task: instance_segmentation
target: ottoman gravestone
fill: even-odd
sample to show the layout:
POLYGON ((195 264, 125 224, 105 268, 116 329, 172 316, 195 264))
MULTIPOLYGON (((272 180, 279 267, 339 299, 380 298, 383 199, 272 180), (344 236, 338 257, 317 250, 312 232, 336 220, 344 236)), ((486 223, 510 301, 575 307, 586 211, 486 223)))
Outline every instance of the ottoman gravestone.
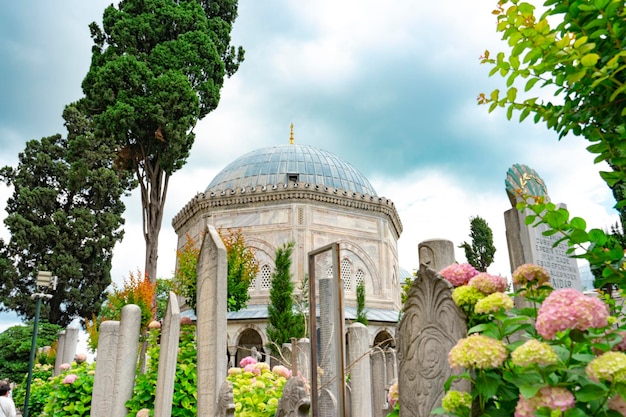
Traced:
MULTIPOLYGON (((547 225, 541 224, 536 227, 525 224, 525 220, 529 213, 519 211, 515 208, 517 203, 522 201, 523 196, 538 198, 546 202, 550 202, 546 185, 539 175, 532 169, 522 164, 515 164, 508 170, 505 182, 507 195, 513 207, 504 213, 507 241, 511 270, 515 270, 518 266, 528 263, 539 265, 546 269, 551 278, 551 283, 554 288, 574 288, 582 291, 582 285, 576 260, 567 254, 568 246, 564 241, 555 246, 556 241, 563 236, 557 235, 546 236, 542 233, 548 229, 547 225)), ((565 204, 559 204, 556 206, 566 208, 565 204)))

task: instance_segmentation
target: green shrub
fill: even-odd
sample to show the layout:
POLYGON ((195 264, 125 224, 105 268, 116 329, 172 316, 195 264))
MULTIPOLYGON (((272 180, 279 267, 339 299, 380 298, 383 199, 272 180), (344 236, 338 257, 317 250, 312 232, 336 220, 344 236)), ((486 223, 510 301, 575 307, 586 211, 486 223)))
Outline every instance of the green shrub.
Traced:
POLYGON ((71 368, 54 377, 49 380, 47 389, 49 389, 48 399, 44 407, 44 411, 42 416, 61 417, 66 416, 71 417, 86 417, 90 416, 92 394, 95 369, 95 363, 89 365, 85 362, 77 364, 74 361, 71 368))

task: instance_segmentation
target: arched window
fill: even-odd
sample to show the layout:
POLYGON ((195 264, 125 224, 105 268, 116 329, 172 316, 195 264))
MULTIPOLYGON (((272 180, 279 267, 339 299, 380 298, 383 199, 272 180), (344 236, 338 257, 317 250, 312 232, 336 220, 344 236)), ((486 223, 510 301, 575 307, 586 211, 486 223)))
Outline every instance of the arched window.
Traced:
POLYGON ((345 291, 352 291, 351 270, 352 265, 348 258, 344 258, 341 262, 341 278, 343 281, 343 287, 345 291))
POLYGON ((356 271, 355 278, 355 288, 364 281, 364 277, 365 275, 363 271, 364 270, 359 269, 356 271))

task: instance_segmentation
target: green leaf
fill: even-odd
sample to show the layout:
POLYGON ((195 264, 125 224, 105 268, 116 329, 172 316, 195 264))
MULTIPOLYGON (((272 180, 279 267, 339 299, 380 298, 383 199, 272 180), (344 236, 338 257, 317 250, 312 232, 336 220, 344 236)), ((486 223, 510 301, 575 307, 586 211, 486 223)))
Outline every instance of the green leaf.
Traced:
POLYGON ((581 64, 586 67, 589 67, 597 65, 596 64, 600 58, 599 54, 593 53, 589 53, 591 54, 584 55, 581 59, 581 64))
POLYGON ((608 394, 608 390, 605 386, 600 384, 591 383, 582 387, 574 393, 577 400, 583 402, 588 402, 592 400, 601 398, 608 394))

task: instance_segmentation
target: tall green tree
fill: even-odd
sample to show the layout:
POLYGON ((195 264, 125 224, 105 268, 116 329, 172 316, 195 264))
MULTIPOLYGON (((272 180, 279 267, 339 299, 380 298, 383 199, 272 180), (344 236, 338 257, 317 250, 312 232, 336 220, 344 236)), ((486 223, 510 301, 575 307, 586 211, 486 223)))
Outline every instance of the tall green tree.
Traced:
POLYGON ((464 249, 466 258, 469 264, 470 264, 479 271, 486 272, 488 267, 493 263, 494 256, 496 249, 493 243, 493 233, 486 220, 478 216, 470 218, 470 232, 471 244, 467 242, 463 242, 459 247, 464 249))
MULTIPOLYGON (((33 326, 33 322, 29 322, 24 325, 17 325, 9 328, 0 334, 0 362, 0 379, 8 378, 11 382, 21 383, 25 375, 28 371, 28 367, 32 340, 33 326)), ((37 347, 49 346, 53 346, 58 337, 58 333, 62 327, 44 322, 40 322, 38 326, 37 339, 37 347)))
POLYGON ((532 114, 536 123, 543 122, 561 138, 570 133, 583 137, 591 143, 587 149, 596 155, 595 162, 608 162, 610 170, 601 172, 601 176, 612 190, 617 202, 623 229, 626 224, 624 190, 626 183, 626 46, 625 4, 623 0, 546 0, 539 13, 531 2, 516 0, 503 0, 493 13, 497 16, 496 30, 501 34, 509 49, 504 52, 492 53, 485 51, 481 62, 491 66, 490 75, 499 75, 506 79, 506 91, 495 90, 488 95, 480 94, 477 101, 481 104, 488 104, 490 112, 499 107, 507 109, 507 116, 510 120, 515 112, 519 112, 520 122, 532 114), (555 94, 553 98, 539 98, 539 90, 545 87, 555 94))
POLYGON ((90 26, 93 42, 91 66, 82 84, 83 91, 97 127, 98 136, 113 138, 117 151, 117 168, 132 173, 138 181, 141 194, 144 239, 146 243, 145 271, 153 282, 157 277, 158 237, 161 227, 170 176, 184 165, 195 138, 193 130, 197 122, 217 107, 224 77, 234 75, 245 52, 230 45, 230 34, 237 12, 237 0, 121 0, 118 4, 107 7, 104 12, 102 29, 94 22, 90 26))
POLYGON ((39 270, 48 270, 58 277, 58 285, 49 301, 42 303, 42 315, 51 323, 66 326, 76 317, 85 318, 98 313, 105 296, 104 291, 111 282, 110 271, 114 245, 122 236, 124 206, 121 200, 124 190, 123 183, 112 168, 113 156, 110 145, 97 140, 90 130, 90 121, 78 109, 78 105, 69 105, 64 112, 68 138, 57 135, 27 142, 25 150, 20 154, 17 168, 7 166, 0 169, 0 179, 15 189, 7 202, 7 218, 3 221, 12 235, 5 249, 5 266, 7 259, 13 262, 16 272, 5 271, 0 278, 0 299, 3 310, 14 310, 24 319, 34 318, 35 302, 30 296, 35 290, 36 277, 39 270))
POLYGON ((283 344, 290 342, 292 337, 301 338, 305 334, 303 316, 294 312, 293 305, 293 296, 294 286, 291 280, 291 257, 295 243, 292 241, 279 247, 276 251, 275 264, 275 268, 271 278, 270 299, 270 303, 268 306, 268 326, 266 330, 267 336, 271 344, 271 348, 276 351, 281 349, 283 344))
POLYGON ((362 281, 357 284, 356 290, 357 308, 356 313, 356 317, 355 321, 363 324, 367 326, 369 322, 368 321, 366 311, 366 296, 365 285, 363 281, 362 281))
POLYGON ((259 268, 255 258, 255 253, 250 247, 246 246, 245 239, 240 229, 234 230, 228 229, 219 231, 222 239, 227 251, 228 271, 228 311, 238 311, 245 307, 249 297, 249 288, 252 281, 256 276, 259 268))

